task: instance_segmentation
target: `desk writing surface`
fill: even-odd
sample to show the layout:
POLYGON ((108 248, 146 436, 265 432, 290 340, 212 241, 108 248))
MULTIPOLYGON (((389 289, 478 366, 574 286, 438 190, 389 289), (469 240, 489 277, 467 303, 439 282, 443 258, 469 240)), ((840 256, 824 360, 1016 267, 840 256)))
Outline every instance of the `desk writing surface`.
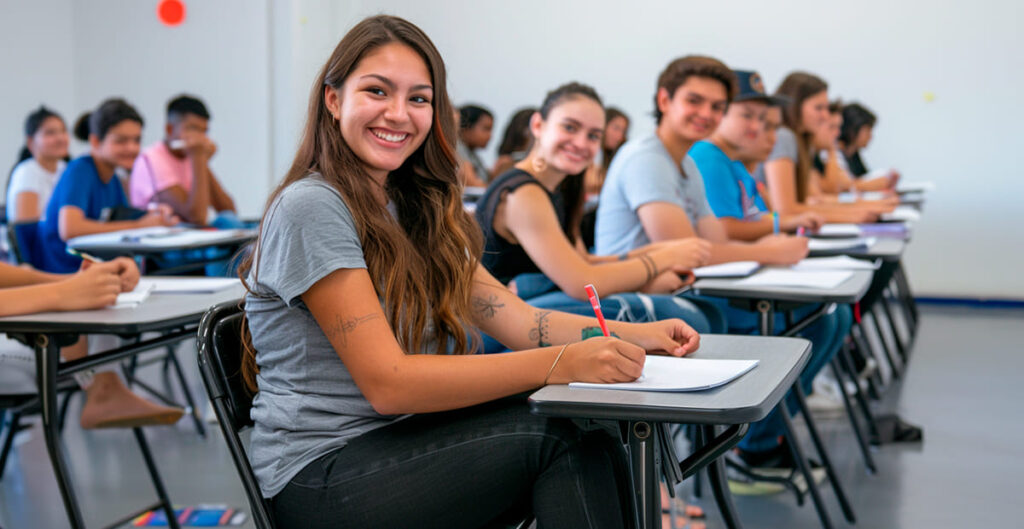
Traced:
POLYGON ((866 293, 871 284, 874 271, 856 270, 851 277, 833 289, 790 287, 748 286, 737 285, 737 279, 699 279, 692 285, 692 289, 697 295, 717 297, 749 299, 762 299, 774 301, 785 301, 805 303, 856 303, 866 293))
POLYGON ((755 368, 733 381, 715 389, 693 392, 652 392, 570 388, 566 385, 549 385, 530 395, 529 402, 532 412, 542 415, 580 418, 714 424, 733 424, 754 422, 765 417, 792 385, 809 357, 810 342, 802 338, 720 335, 703 335, 700 349, 692 355, 696 358, 754 359, 760 362, 755 368))
POLYGON ((222 237, 200 241, 188 244, 181 244, 170 246, 161 246, 136 238, 129 238, 122 240, 117 240, 113 237, 95 240, 88 240, 80 241, 73 239, 69 241, 68 246, 76 250, 92 254, 102 258, 109 258, 114 256, 143 254, 147 255, 165 253, 169 251, 199 249, 203 248, 242 245, 256 238, 258 232, 254 229, 240 229, 236 230, 223 230, 222 237))
POLYGON ((866 248, 835 250, 813 250, 809 252, 809 256, 813 257, 843 255, 865 258, 880 258, 886 261, 896 261, 900 259, 906 247, 906 241, 898 238, 878 237, 870 247, 866 248))
POLYGON ((102 334, 132 334, 182 325, 195 324, 206 310, 216 304, 242 298, 245 292, 244 287, 240 284, 213 293, 191 294, 154 294, 136 307, 128 308, 110 308, 82 311, 41 313, 0 318, 0 332, 56 332, 102 334))

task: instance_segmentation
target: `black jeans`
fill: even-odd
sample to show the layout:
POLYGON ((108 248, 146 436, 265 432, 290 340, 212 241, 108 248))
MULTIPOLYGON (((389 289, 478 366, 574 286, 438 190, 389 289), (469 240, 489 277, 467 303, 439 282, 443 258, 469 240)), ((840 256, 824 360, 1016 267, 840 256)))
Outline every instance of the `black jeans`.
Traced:
POLYGON ((633 527, 628 468, 622 443, 604 430, 584 431, 568 420, 542 418, 531 414, 521 397, 448 412, 417 415, 352 439, 347 446, 326 455, 306 466, 271 502, 279 528, 431 528, 468 528, 497 527, 533 512, 539 529, 633 527))

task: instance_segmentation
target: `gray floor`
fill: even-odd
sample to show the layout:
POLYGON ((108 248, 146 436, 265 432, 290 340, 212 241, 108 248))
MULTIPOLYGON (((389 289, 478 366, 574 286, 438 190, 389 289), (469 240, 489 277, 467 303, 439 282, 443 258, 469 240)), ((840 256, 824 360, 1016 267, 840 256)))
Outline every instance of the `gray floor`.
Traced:
MULTIPOLYGON (((922 324, 907 378, 886 396, 884 407, 897 410, 904 418, 925 427, 925 443, 915 446, 885 446, 874 453, 881 472, 867 476, 845 420, 819 422, 859 519, 857 526, 864 528, 905 528, 1022 527, 1016 478, 1024 474, 1024 433, 1019 410, 1024 391, 1019 375, 1024 369, 1024 310, 975 309, 922 306, 922 324)), ((64 435, 86 521, 91 527, 99 527, 155 498, 129 431, 84 432, 71 422, 64 435)), ((178 504, 221 503, 244 508, 244 496, 222 440, 216 431, 204 439, 197 436, 190 422, 184 420, 176 426, 146 430, 172 498, 178 504)), ((38 427, 33 427, 16 448, 0 486, 0 526, 7 529, 66 528, 67 523, 38 427)), ((763 497, 736 497, 736 504, 746 528, 820 527, 811 504, 799 508, 790 494, 763 497)), ((183 348, 180 354, 198 395, 202 395, 192 355, 183 348)), ((830 488, 823 491, 837 528, 846 525, 830 488)), ((710 498, 700 503, 709 511, 708 527, 722 527, 710 498)))

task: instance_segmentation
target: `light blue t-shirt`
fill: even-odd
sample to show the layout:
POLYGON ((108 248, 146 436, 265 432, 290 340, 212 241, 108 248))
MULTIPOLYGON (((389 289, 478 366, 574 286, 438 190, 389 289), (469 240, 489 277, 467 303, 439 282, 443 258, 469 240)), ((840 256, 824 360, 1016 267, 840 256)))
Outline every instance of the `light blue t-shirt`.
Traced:
POLYGON ((703 179, 697 167, 689 157, 684 158, 680 167, 676 164, 660 139, 655 134, 628 141, 621 147, 609 168, 600 196, 596 219, 595 240, 596 254, 601 255, 619 254, 643 246, 651 242, 644 230, 637 213, 638 209, 647 203, 664 202, 678 206, 684 210, 695 231, 701 218, 714 215, 705 196, 703 179))
POLYGON ((708 141, 700 141, 691 148, 688 155, 696 164, 703 178, 708 202, 717 217, 731 217, 743 220, 757 220, 768 210, 757 190, 756 183, 741 161, 731 159, 716 145, 708 141))

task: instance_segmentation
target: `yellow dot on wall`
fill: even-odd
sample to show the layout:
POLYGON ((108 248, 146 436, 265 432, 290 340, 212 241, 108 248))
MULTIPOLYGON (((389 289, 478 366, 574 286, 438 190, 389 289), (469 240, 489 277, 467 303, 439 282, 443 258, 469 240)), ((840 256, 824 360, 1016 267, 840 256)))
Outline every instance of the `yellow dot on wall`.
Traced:
POLYGON ((299 18, 299 21, 300 25, 305 25, 307 22, 307 17, 305 16, 303 16, 299 18))
POLYGON ((923 93, 923 97, 924 101, 930 103, 934 101, 936 97, 935 93, 930 91, 926 91, 923 93))

